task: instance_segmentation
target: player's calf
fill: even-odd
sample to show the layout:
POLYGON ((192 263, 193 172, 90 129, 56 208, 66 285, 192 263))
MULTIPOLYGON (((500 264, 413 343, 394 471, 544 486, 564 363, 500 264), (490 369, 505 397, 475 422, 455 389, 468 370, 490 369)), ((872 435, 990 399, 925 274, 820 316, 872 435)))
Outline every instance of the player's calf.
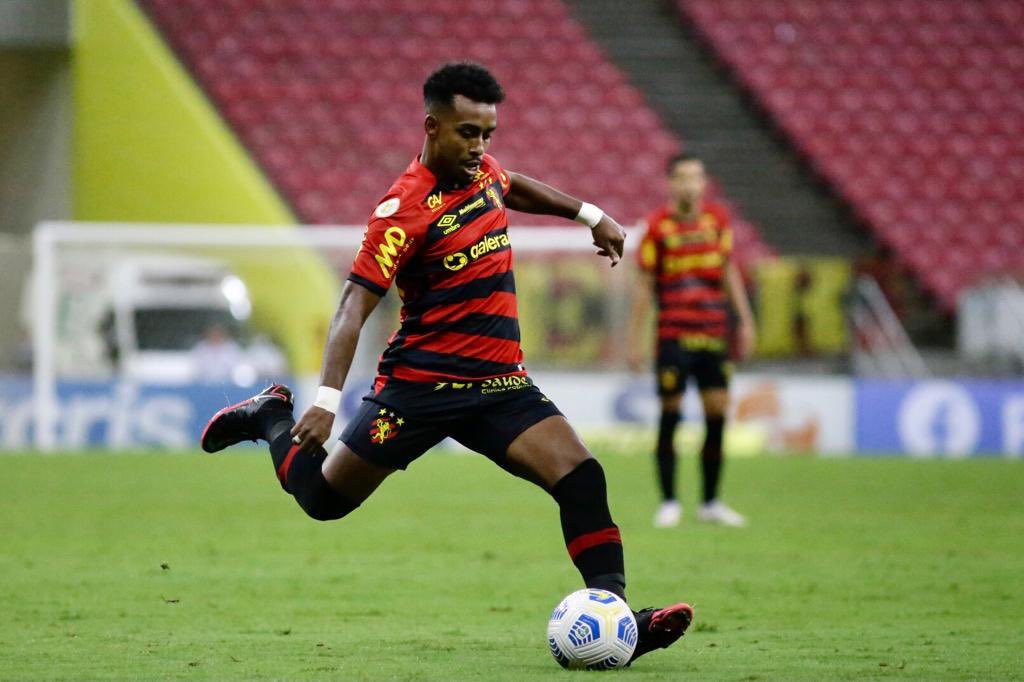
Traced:
POLYGON ((591 458, 585 460, 555 484, 551 493, 559 505, 563 534, 570 557, 580 572, 587 587, 606 590, 624 598, 625 584, 623 551, 619 529, 612 520, 607 501, 607 487, 603 469, 596 459, 591 458))

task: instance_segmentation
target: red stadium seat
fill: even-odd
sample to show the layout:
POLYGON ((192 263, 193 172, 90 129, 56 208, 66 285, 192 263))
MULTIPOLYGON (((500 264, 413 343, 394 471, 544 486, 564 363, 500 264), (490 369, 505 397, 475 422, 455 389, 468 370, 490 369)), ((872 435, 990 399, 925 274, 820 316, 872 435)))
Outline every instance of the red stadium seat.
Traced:
POLYGON ((1024 68, 1024 3, 1019 0, 976 0, 972 3, 918 0, 676 0, 681 13, 709 41, 722 60, 731 67, 825 180, 831 182, 879 237, 892 247, 948 310, 955 305, 957 292, 982 272, 1019 270, 1024 262, 1024 68))
MULTIPOLYGON (((408 0, 221 0, 138 0, 303 221, 314 223, 360 223, 419 147, 422 112, 418 85, 433 67, 445 61, 467 57, 489 64, 510 94, 501 114, 502 126, 512 132, 496 136, 494 152, 509 166, 540 176, 579 196, 589 197, 625 223, 633 223, 663 200, 663 160, 681 146, 620 72, 587 37, 561 0, 523 0, 507 3, 468 3, 458 0, 419 3, 408 0), (619 134, 627 119, 643 136, 619 134)), ((737 219, 744 231, 737 243, 739 260, 771 253, 752 226, 737 219)), ((771 47, 773 30, 747 26, 745 38, 771 47)), ((516 215, 517 224, 550 224, 551 218, 516 215)), ((773 3, 766 13, 781 20, 788 14, 786 3, 773 3)), ((777 48, 772 54, 781 64, 788 51, 777 48)))

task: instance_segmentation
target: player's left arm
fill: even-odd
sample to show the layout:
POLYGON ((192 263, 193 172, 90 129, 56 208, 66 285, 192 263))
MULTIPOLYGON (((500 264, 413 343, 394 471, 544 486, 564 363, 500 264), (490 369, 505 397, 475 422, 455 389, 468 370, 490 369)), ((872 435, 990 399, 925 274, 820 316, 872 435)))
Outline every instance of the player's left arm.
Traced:
MULTIPOLYGON (((580 215, 584 202, 545 184, 522 174, 508 172, 510 186, 505 198, 506 206, 513 210, 529 213, 551 215, 573 220, 586 217, 580 215)), ((612 218, 606 214, 600 214, 600 218, 591 228, 594 246, 598 247, 598 255, 610 258, 613 268, 621 259, 624 250, 625 230, 612 218)))
POLYGON ((739 320, 738 337, 740 358, 745 359, 752 354, 756 345, 756 329, 742 276, 732 257, 727 257, 725 265, 725 281, 727 294, 739 320))

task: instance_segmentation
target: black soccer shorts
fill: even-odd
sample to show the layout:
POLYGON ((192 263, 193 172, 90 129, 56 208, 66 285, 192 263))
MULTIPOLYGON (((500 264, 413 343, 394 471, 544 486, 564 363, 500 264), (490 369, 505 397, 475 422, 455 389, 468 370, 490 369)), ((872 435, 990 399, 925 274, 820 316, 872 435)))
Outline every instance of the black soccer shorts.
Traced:
POLYGON ((364 460, 386 468, 404 469, 421 455, 448 436, 469 448, 499 462, 504 458, 511 443, 522 433, 542 420, 562 413, 533 383, 529 377, 509 376, 469 382, 442 382, 430 383, 389 380, 381 391, 367 394, 354 418, 348 423, 339 439, 364 460))
POLYGON ((699 390, 727 388, 732 374, 733 365, 725 351, 687 348, 685 342, 670 339, 659 341, 655 369, 659 396, 673 395, 685 391, 687 379, 692 376, 695 380, 699 390))

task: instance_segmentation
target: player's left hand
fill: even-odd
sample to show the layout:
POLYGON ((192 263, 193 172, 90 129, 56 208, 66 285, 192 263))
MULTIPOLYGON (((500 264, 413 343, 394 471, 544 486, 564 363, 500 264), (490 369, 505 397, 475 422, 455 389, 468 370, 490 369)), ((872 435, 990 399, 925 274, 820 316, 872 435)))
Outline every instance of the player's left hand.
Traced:
POLYGON ((317 406, 310 406, 290 431, 294 442, 301 450, 308 451, 323 445, 329 437, 336 416, 329 411, 317 406))
POLYGON ((752 322, 746 322, 739 325, 738 334, 738 352, 741 359, 747 359, 752 355, 756 347, 756 331, 752 322))
POLYGON ((612 218, 605 214, 600 221, 592 230, 594 240, 593 244, 599 249, 596 255, 607 257, 611 260, 612 267, 618 264, 623 254, 626 231, 612 218))

